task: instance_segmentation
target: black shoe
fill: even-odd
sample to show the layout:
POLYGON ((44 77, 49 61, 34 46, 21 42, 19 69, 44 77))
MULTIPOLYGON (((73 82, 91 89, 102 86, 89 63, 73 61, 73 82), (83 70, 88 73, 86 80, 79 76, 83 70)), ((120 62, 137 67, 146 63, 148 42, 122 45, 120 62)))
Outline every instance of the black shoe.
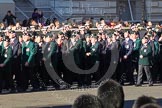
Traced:
POLYGON ((16 89, 12 89, 11 88, 10 93, 16 93, 18 91, 16 89))
POLYGON ((127 85, 134 85, 136 83, 133 82, 131 82, 127 85))
POLYGON ((134 86, 138 87, 143 86, 141 84, 137 84, 134 86))
POLYGON ((120 82, 120 85, 124 86, 124 82, 120 82))
POLYGON ((60 85, 60 90, 64 90, 68 89, 68 86, 64 84, 65 85, 60 85))
POLYGON ((22 88, 17 88, 17 92, 21 92, 19 93, 24 92, 27 90, 22 88))
POLYGON ((151 87, 149 86, 153 86, 153 84, 149 84, 148 86, 151 87))

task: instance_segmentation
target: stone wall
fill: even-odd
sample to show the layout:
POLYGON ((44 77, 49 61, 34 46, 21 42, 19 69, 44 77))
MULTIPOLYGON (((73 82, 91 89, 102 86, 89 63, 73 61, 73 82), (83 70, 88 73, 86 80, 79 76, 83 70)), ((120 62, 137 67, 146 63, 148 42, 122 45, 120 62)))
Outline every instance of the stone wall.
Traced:
POLYGON ((50 0, 29 0, 35 7, 40 8, 45 8, 49 7, 50 3, 50 0))
POLYGON ((161 17, 162 19, 162 1, 160 0, 146 0, 146 4, 147 18, 149 20, 160 20, 158 21, 162 20, 161 17))
POLYGON ((97 16, 95 17, 100 16, 115 17, 117 16, 116 12, 117 14, 116 6, 117 8, 116 0, 105 0, 107 1, 103 0, 54 0, 56 1, 52 0, 51 1, 50 3, 52 8, 53 6, 57 12, 58 11, 61 15, 68 16, 73 16, 71 17, 80 16, 97 16))

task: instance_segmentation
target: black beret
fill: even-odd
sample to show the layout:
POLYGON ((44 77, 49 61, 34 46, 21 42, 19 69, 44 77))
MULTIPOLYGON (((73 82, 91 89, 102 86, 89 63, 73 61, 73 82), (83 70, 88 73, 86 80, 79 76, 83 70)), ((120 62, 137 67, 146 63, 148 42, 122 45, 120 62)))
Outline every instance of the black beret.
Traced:
POLYGON ((92 33, 91 38, 93 38, 97 39, 99 37, 95 34, 93 34, 92 33))
POLYGON ((9 42, 10 42, 10 38, 8 37, 6 37, 5 36, 4 41, 9 42))

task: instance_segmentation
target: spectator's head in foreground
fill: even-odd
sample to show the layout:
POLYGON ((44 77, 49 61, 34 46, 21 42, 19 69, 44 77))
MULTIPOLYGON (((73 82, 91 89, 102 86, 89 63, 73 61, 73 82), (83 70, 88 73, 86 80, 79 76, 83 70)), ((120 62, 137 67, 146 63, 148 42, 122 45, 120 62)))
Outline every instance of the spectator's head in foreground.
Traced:
POLYGON ((81 95, 75 99, 74 104, 73 103, 72 108, 103 108, 101 103, 97 96, 92 95, 88 94, 83 94, 85 95, 81 95))
POLYGON ((144 105, 147 104, 148 104, 152 103, 157 104, 157 102, 155 98, 147 96, 142 96, 138 98, 134 103, 133 108, 139 108, 144 105))
POLYGON ((102 83, 101 84, 98 89, 98 94, 97 92, 98 97, 101 101, 103 105, 104 108, 123 108, 124 104, 124 93, 123 89, 121 85, 115 81, 110 79, 111 80, 107 80, 102 83))
POLYGON ((141 108, 162 108, 162 107, 157 104, 153 103, 149 103, 151 104, 146 104, 140 107, 141 108))

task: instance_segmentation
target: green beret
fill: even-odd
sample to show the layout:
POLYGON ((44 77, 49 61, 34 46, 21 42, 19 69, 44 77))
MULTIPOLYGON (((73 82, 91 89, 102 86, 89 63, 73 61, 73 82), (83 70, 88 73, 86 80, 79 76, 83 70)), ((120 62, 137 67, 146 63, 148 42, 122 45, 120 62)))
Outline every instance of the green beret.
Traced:
POLYGON ((85 35, 86 38, 90 38, 90 36, 88 33, 86 34, 85 35))
POLYGON ((53 36, 51 32, 47 32, 46 37, 52 38, 53 36))
POLYGON ((61 31, 60 30, 58 34, 60 35, 64 35, 65 34, 61 31))
POLYGON ((134 31, 130 31, 130 34, 136 34, 136 32, 134 31))

